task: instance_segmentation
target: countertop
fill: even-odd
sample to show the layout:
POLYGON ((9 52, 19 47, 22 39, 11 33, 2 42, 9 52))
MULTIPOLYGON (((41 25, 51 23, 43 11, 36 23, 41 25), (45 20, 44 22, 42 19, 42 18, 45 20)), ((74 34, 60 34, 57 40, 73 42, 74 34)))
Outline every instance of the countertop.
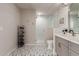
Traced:
POLYGON ((63 34, 63 32, 61 31, 55 30, 54 33, 54 35, 62 38, 69 41, 74 43, 79 44, 79 34, 75 34, 75 36, 73 36, 69 33, 63 34))

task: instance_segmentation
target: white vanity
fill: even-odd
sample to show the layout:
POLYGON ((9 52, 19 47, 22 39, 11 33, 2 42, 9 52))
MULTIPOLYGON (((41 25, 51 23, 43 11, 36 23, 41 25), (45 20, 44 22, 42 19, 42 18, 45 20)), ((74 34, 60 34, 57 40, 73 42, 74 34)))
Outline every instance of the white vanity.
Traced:
POLYGON ((63 33, 62 31, 55 30, 54 32, 55 46, 55 50, 57 55, 60 56, 79 56, 79 34, 78 34, 74 36, 72 36, 72 35, 68 33, 64 34, 63 33))

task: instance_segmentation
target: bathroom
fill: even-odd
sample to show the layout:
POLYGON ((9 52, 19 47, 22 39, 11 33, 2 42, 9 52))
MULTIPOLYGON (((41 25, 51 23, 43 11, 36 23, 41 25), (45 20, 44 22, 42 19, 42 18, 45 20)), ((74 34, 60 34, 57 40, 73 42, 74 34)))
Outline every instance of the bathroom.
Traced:
POLYGON ((79 39, 78 41, 79 37, 79 29, 78 25, 79 19, 78 21, 79 15, 79 3, 3 3, 1 4, 0 2, 0 56, 79 56, 79 39), (22 26, 22 25, 24 26, 24 30, 23 45, 22 47, 16 47, 18 46, 17 41, 20 39, 16 39, 19 37, 17 33, 18 33, 18 26, 22 26), (11 34, 8 34, 9 33, 11 34))

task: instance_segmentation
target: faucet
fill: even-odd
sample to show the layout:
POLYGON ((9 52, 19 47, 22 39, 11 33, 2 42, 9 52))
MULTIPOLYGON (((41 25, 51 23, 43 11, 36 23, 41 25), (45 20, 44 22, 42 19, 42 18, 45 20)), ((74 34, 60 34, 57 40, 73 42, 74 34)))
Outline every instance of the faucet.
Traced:
POLYGON ((65 29, 61 31, 65 34, 66 33, 71 33, 73 37, 74 35, 75 34, 73 30, 69 29, 71 30, 65 29))
POLYGON ((69 33, 73 34, 71 35, 74 36, 74 34, 75 34, 73 30, 69 30, 69 33))
POLYGON ((64 34, 69 31, 66 29, 62 30, 62 31, 64 34))

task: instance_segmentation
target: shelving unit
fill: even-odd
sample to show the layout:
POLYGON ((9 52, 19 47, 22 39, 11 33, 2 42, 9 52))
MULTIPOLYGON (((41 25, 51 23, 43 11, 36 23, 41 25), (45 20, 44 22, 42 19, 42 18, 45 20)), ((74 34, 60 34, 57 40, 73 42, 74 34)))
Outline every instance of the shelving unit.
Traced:
POLYGON ((24 46, 24 26, 18 26, 18 43, 17 41, 18 45, 17 43, 18 47, 19 48, 24 46))

